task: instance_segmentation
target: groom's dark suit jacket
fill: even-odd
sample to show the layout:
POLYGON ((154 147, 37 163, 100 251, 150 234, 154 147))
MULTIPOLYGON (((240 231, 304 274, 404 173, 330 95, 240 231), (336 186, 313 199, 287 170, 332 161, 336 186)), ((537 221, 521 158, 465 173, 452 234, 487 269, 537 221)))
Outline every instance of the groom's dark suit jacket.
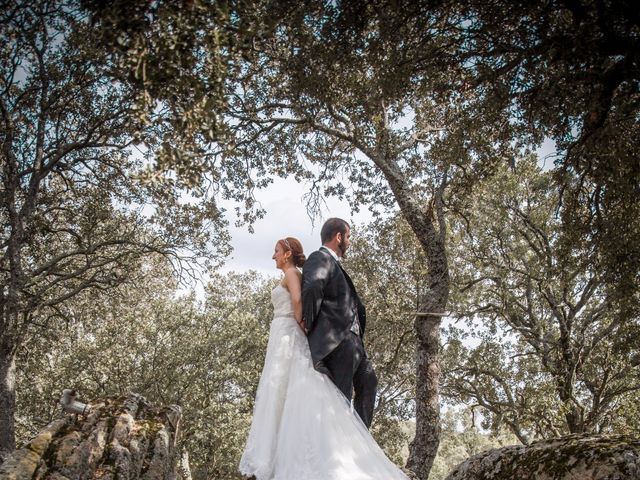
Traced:
POLYGON ((354 319, 358 318, 360 329, 360 336, 364 335, 366 323, 366 312, 348 275, 332 255, 323 249, 312 253, 305 262, 303 268, 302 294, 303 314, 305 325, 308 331, 308 339, 312 360, 316 368, 322 368, 322 361, 332 350, 336 348, 349 333, 354 319))

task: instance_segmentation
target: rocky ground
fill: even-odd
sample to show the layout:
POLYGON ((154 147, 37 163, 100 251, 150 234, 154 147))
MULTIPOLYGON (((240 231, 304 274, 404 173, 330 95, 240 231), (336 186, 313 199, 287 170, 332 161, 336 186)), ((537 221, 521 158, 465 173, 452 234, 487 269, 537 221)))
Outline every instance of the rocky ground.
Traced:
POLYGON ((468 459, 447 476, 447 480, 507 480, 524 479, 547 480, 640 480, 640 439, 623 436, 576 435, 555 439, 536 442, 528 446, 510 446, 483 452, 468 459))
POLYGON ((177 479, 176 467, 177 461, 175 449, 181 415, 180 406, 161 408, 151 406, 143 397, 133 394, 126 397, 107 399, 90 405, 91 410, 86 416, 70 414, 51 423, 25 447, 15 451, 0 467, 0 479, 13 480, 36 479, 40 480, 125 479, 177 479))

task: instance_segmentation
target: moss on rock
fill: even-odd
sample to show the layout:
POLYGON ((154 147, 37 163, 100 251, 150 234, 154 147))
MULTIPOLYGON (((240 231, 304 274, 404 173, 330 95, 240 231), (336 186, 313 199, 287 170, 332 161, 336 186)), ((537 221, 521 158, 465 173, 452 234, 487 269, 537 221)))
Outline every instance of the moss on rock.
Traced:
POLYGON ((562 438, 539 441, 527 446, 510 446, 483 452, 468 459, 456 467, 449 475, 446 480, 502 480, 525 479, 548 480, 640 480, 640 439, 624 436, 572 435, 562 438))

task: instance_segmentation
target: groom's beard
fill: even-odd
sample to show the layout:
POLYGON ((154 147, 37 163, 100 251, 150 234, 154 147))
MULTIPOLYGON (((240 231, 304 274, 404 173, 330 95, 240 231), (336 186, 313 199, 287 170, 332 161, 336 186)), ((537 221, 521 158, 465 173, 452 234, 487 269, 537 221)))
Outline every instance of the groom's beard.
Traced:
POLYGON ((339 249, 341 253, 340 257, 342 258, 346 258, 346 247, 344 246, 344 242, 342 239, 338 245, 338 249, 339 249))

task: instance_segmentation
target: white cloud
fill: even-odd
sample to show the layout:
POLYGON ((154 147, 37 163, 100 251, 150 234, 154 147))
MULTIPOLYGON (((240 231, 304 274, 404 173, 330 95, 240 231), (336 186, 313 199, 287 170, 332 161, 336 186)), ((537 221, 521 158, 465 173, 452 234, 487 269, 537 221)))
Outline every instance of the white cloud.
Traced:
POLYGON ((267 275, 276 276, 280 273, 275 269, 275 262, 271 259, 275 243, 283 237, 290 236, 300 239, 307 256, 320 246, 320 230, 324 220, 331 217, 339 217, 351 222, 362 223, 371 221, 371 213, 362 211, 352 217, 349 203, 333 198, 326 198, 326 207, 322 212, 322 218, 315 218, 315 226, 307 214, 303 197, 307 190, 306 186, 297 182, 293 178, 277 179, 266 189, 256 192, 256 197, 266 211, 266 216, 253 224, 255 233, 250 234, 247 227, 234 227, 235 217, 232 208, 228 215, 233 251, 222 271, 244 271, 252 269, 267 275))

